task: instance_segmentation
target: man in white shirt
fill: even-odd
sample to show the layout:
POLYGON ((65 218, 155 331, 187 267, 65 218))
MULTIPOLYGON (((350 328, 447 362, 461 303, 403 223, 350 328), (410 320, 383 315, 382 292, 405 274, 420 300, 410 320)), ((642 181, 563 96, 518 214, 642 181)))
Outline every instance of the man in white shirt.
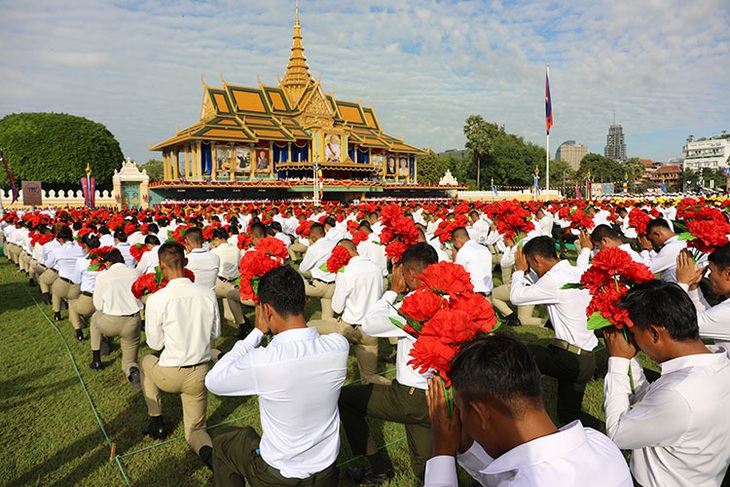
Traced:
POLYGON ((450 373, 455 409, 450 418, 440 378, 430 377, 427 396, 432 425, 434 452, 426 467, 425 487, 458 487, 458 482, 455 459, 476 480, 483 486, 600 487, 632 487, 633 483, 626 461, 618 448, 604 435, 575 421, 558 430, 544 408, 540 373, 527 346, 516 338, 504 332, 480 337, 463 345, 453 360, 450 373))
POLYGON ((581 418, 581 408, 585 387, 595 371, 596 362, 593 350, 597 344, 597 338, 587 327, 586 309, 590 301, 590 293, 584 289, 562 289, 565 284, 579 282, 583 271, 573 266, 567 261, 558 259, 554 240, 546 235, 531 240, 515 252, 515 267, 510 292, 510 301, 515 305, 544 304, 555 330, 555 338, 547 348, 532 344, 530 348, 542 373, 558 380, 557 414, 559 422, 564 425, 581 418), (536 281, 533 285, 526 275, 532 269, 536 281))
POLYGON ((480 244, 486 244, 487 238, 490 232, 490 223, 486 220, 482 218, 476 210, 472 210, 469 214, 469 217, 474 240, 480 244))
POLYGON ((599 251, 605 248, 619 248, 625 251, 636 262, 643 263, 643 260, 639 254, 634 251, 628 243, 623 243, 618 233, 609 226, 610 225, 602 224, 595 227, 590 234, 586 230, 581 231, 579 238, 582 246, 576 261, 576 267, 584 270, 588 268, 593 255, 592 250, 599 251))
POLYGON ((454 262, 461 265, 470 275, 472 285, 474 286, 474 292, 486 296, 490 296, 493 288, 492 273, 492 255, 488 249, 470 238, 465 228, 459 227, 452 232, 452 237, 455 253, 454 262))
POLYGON ((159 261, 158 256, 160 241, 156 235, 151 234, 144 237, 144 244, 148 250, 143 253, 136 267, 136 268, 141 274, 154 273, 159 261))
POLYGON ((637 482, 644 487, 677 486, 720 486, 730 463, 730 361, 725 348, 704 345, 700 338, 695 309, 686 293, 676 284, 656 280, 633 287, 618 305, 628 310, 633 326, 629 328, 629 341, 617 329, 605 329, 604 335, 609 353, 608 370, 604 384, 607 435, 622 449, 631 450, 631 471, 637 482), (649 384, 635 355, 640 349, 661 366, 661 377, 649 384))
POLYGON ((369 237, 358 244, 357 245, 358 254, 376 263, 381 270, 383 277, 388 276, 387 261, 387 257, 385 254, 385 246, 380 244, 378 237, 373 233, 369 225, 365 224, 361 224, 357 231, 365 232, 369 237))
POLYGON ((383 281, 381 269, 372 261, 359 255, 353 242, 345 239, 337 244, 346 248, 351 256, 349 263, 345 266, 343 271, 336 274, 335 289, 332 300, 332 306, 335 313, 341 314, 339 318, 327 320, 315 320, 308 322, 308 326, 315 326, 320 334, 339 333, 348 340, 355 352, 361 381, 363 384, 376 383, 390 385, 391 381, 377 375, 378 339, 362 332, 362 324, 367 313, 383 294, 383 281))
POLYGON ((543 235, 551 236, 552 234, 554 223, 554 219, 552 215, 542 209, 538 209, 536 213, 536 222, 541 229, 543 235))
POLYGON ((210 358, 210 343, 220 336, 220 322, 216 297, 211 289, 192 282, 184 274, 185 259, 183 247, 174 241, 162 245, 159 252, 160 268, 168 283, 166 287, 149 296, 146 305, 146 337, 148 345, 154 350, 162 350, 158 359, 155 355, 146 355, 141 361, 143 392, 150 420, 142 432, 160 440, 166 436, 163 420, 160 389, 181 395, 186 440, 208 467, 212 469, 212 441, 206 430, 207 391, 204 384, 210 358))
POLYGON ((730 299, 726 299, 712 307, 706 300, 699 286, 701 280, 709 269, 708 278, 713 291, 717 294, 726 298, 730 298, 730 243, 726 245, 715 250, 708 257, 709 263, 707 267, 699 268, 692 258, 691 254, 686 250, 681 251, 677 258, 677 283, 687 293, 695 307, 700 334, 701 337, 714 339, 715 344, 730 350, 730 299))
MULTIPOLYGON (((253 325, 244 313, 243 305, 252 308, 256 305, 252 300, 241 301, 240 287, 236 285, 227 293, 226 299, 229 306, 235 322, 239 327, 238 333, 234 335, 237 338, 242 339, 246 337, 253 328, 253 325)), ((254 222, 250 224, 249 233, 251 241, 254 246, 258 244, 260 240, 266 237, 266 230, 264 225, 260 222, 254 222)), ((245 249, 240 252, 240 259, 245 253, 252 249, 245 249)))
POLYGON ((215 288, 216 296, 223 299, 224 312, 223 317, 235 322, 227 297, 228 293, 235 288, 235 283, 240 274, 238 267, 241 253, 237 246, 228 242, 229 234, 223 227, 215 227, 213 233, 212 249, 210 252, 218 256, 220 265, 215 288))
POLYGON ((54 251, 62 246, 58 238, 58 233, 55 238, 42 246, 42 256, 40 264, 36 269, 36 275, 45 303, 49 305, 52 303, 51 292, 51 288, 56 279, 58 279, 58 272, 54 269, 48 266, 47 263, 54 251))
POLYGON ((58 272, 58 279, 54 280, 51 289, 54 318, 57 322, 61 320, 61 308, 62 300, 73 299, 78 296, 78 289, 72 290, 74 285, 73 280, 76 261, 79 258, 84 256, 84 250, 73 239, 72 232, 67 226, 59 231, 57 238, 62 245, 51 253, 46 263, 47 266, 54 269, 58 272))
POLYGON ((132 269, 135 269, 137 264, 136 260, 131 254, 131 245, 128 241, 127 234, 122 230, 118 230, 114 232, 114 246, 119 249, 124 259, 126 266, 132 269))
POLYGON ((300 265, 299 270, 305 280, 305 291, 307 296, 320 298, 321 304, 321 319, 331 319, 335 316, 332 307, 332 297, 334 293, 334 287, 335 275, 326 270, 326 263, 333 249, 337 242, 325 237, 324 226, 318 223, 312 223, 309 239, 311 243, 300 265))
POLYGON ((242 486, 245 480, 256 486, 337 486, 336 462, 340 447, 337 401, 346 376, 349 347, 346 339, 338 334, 320 335, 315 328, 308 328, 304 316, 306 298, 301 277, 288 265, 271 270, 262 277, 259 286, 255 329, 220 359, 206 377, 205 384, 212 393, 225 396, 245 396, 258 395, 262 429, 262 437, 251 427, 223 429, 215 435, 213 453, 214 474, 218 486, 242 486), (272 333, 274 337, 266 347, 258 347, 266 333, 272 333))
POLYGON ((404 424, 407 434, 412 469, 417 478, 423 478, 426 462, 431 452, 431 431, 425 395, 428 377, 407 364, 416 339, 391 322, 397 320, 404 324, 404 320, 393 307, 399 308, 401 303, 395 304, 399 294, 414 290, 424 284, 417 278, 429 265, 437 263, 438 258, 434 249, 428 243, 418 243, 408 248, 402 256, 401 263, 394 269, 391 287, 366 315, 363 325, 363 332, 375 337, 397 337, 396 380, 389 386, 375 384, 346 386, 342 389, 339 404, 343 425, 354 456, 366 455, 367 465, 359 468, 351 467, 346 470, 355 483, 381 484, 388 481, 392 475, 383 457, 379 452, 371 435, 367 419, 371 417, 404 424))
POLYGON ((131 287, 140 274, 135 270, 126 266, 121 252, 117 249, 113 249, 104 256, 104 264, 107 270, 100 273, 96 279, 93 300, 93 304, 97 311, 92 315, 90 328, 91 348, 93 357, 90 366, 93 370, 100 370, 102 366, 100 351, 102 336, 108 337, 119 336, 122 350, 122 369, 137 393, 141 390, 139 370, 137 360, 140 337, 141 319, 139 311, 143 308, 142 303, 131 293, 131 287))
POLYGON ((220 261, 219 256, 204 249, 203 246, 204 241, 202 231, 199 227, 192 227, 185 232, 184 239, 184 243, 187 254, 187 263, 186 268, 192 271, 195 276, 195 283, 210 289, 215 290, 219 273, 220 261))
POLYGON ((653 273, 658 274, 660 279, 667 282, 676 282, 676 260, 677 256, 682 249, 686 248, 686 241, 680 241, 674 231, 670 229, 669 224, 664 218, 657 218, 650 221, 647 225, 646 232, 646 236, 640 235, 638 239, 639 244, 642 249, 641 255, 644 263, 648 266, 653 273), (657 253, 654 248, 660 249, 657 253))

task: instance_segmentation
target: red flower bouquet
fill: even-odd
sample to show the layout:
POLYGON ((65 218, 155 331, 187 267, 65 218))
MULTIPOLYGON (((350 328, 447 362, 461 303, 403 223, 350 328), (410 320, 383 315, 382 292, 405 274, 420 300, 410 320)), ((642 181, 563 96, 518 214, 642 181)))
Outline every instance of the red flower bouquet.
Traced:
POLYGON ((398 263, 408 247, 418 242, 419 235, 418 230, 413 220, 404 216, 400 206, 396 204, 392 204, 384 207, 381 213, 382 222, 384 227, 380 235, 380 243, 386 246, 385 251, 386 256, 392 259, 393 263, 398 263))
POLYGON ((90 260, 90 264, 88 268, 89 271, 99 272, 105 270, 103 263, 104 256, 110 251, 116 247, 108 246, 95 248, 90 250, 86 257, 86 258, 90 260))
POLYGON ((146 245, 141 243, 138 243, 130 247, 130 254, 135 258, 136 262, 140 261, 142 256, 145 252, 149 251, 149 249, 146 245))
POLYGON ((483 333, 488 333, 496 329, 499 325, 491 305, 487 299, 480 294, 475 294, 468 274, 461 265, 442 262, 428 267, 419 278, 425 285, 407 296, 403 301, 398 312, 406 321, 405 325, 398 320, 390 319, 394 324, 416 338, 408 363, 422 374, 434 369, 441 378, 449 406, 449 411, 453 412, 453 396, 450 389, 450 362, 463 343, 483 333))
POLYGON ((535 227, 530 210, 526 209, 516 200, 499 202, 486 209, 487 215, 495 222, 497 231, 502 235, 504 239, 515 240, 519 240, 526 234, 535 229, 535 227))
POLYGON ((684 210, 683 215, 685 226, 675 222, 675 226, 683 230, 678 236, 679 240, 687 240, 687 248, 696 249, 693 253, 693 257, 696 262, 700 256, 699 253, 709 254, 728 243, 728 233, 730 233, 730 226, 721 210, 711 207, 702 207, 694 211, 684 210))
POLYGON ((629 226, 633 227, 639 234, 646 234, 647 224, 651 221, 651 217, 646 213, 638 208, 632 208, 628 215, 628 222, 629 226))
POLYGON ((252 300, 258 304, 258 284, 262 276, 271 270, 277 267, 283 266, 288 256, 288 252, 285 244, 280 240, 272 237, 268 237, 259 241, 255 248, 246 252, 239 263, 240 277, 240 295, 242 300, 252 300))
POLYGON ((253 247, 253 243, 248 233, 244 232, 240 232, 237 237, 237 247, 242 250, 246 250, 253 247))
POLYGON ((463 214, 458 214, 456 215, 452 214, 448 218, 441 221, 434 233, 434 237, 438 237, 440 243, 444 244, 452 240, 453 232, 456 228, 468 226, 468 218, 463 214))
MULTIPOLYGON (((144 274, 135 280, 131 288, 132 294, 138 299, 142 299, 143 296, 152 294, 164 288, 168 283, 167 279, 166 281, 159 266, 155 268, 155 272, 144 274)), ((185 276, 193 282, 195 282, 195 276, 193 272, 186 268, 184 271, 185 276)))
POLYGON ((298 226, 295 231, 296 235, 304 239, 308 238, 311 230, 311 226, 312 222, 308 220, 303 220, 298 226))
POLYGON ((340 244, 334 247, 330 256, 325 263, 326 272, 335 273, 343 271, 345 266, 348 264, 352 256, 346 248, 340 244))
POLYGON ((365 231, 361 230, 360 231, 356 231, 353 235, 352 239, 353 243, 357 246, 358 245, 362 242, 367 240, 368 239, 368 235, 365 231))

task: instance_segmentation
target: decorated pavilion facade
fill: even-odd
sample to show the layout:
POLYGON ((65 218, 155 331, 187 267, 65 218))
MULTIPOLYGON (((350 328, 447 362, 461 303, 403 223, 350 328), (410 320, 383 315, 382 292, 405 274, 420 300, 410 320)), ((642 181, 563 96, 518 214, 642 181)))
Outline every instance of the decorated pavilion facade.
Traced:
POLYGON ((324 91, 320 81, 313 78, 305 57, 297 6, 291 52, 285 75, 275 86, 246 87, 227 83, 221 76, 223 87, 204 86, 199 122, 178 132, 175 136, 149 148, 163 153, 164 181, 151 184, 150 189, 159 199, 175 197, 211 197, 211 188, 216 197, 251 196, 252 191, 268 193, 267 197, 301 197, 309 193, 316 197, 334 197, 333 193, 346 193, 355 198, 371 193, 413 195, 414 190, 437 192, 440 187, 418 185, 418 158, 428 153, 383 132, 373 108, 354 102, 339 100, 324 91))

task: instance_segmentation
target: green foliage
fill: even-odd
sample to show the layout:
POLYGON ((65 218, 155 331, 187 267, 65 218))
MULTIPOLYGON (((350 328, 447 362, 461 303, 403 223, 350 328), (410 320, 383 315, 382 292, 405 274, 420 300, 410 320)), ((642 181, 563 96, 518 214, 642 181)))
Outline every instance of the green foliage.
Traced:
MULTIPOLYGON (((533 183, 533 174, 536 166, 541 169, 541 181, 544 181, 545 157, 545 149, 516 135, 505 132, 504 126, 484 121, 481 115, 470 115, 465 122, 464 131, 467 138, 466 148, 470 150, 472 158, 465 172, 464 179, 454 174, 460 182, 470 179, 477 179, 477 168, 480 164, 479 189, 488 189, 492 179, 496 185, 528 186, 533 183)), ((551 167, 551 178, 562 177, 562 165, 557 168, 551 167)))
MULTIPOLYGON (((23 180, 40 180, 46 188, 79 189, 81 177, 85 175, 85 168, 89 163, 98 188, 110 188, 114 170, 120 166, 123 159, 123 154, 117 141, 112 133, 103 125, 84 118, 65 114, 45 113, 22 113, 9 115, 0 120, 0 147, 18 185, 23 180)), ((0 187, 9 189, 9 182, 4 171, 0 175, 0 187)))
POLYGON ((628 159, 624 165, 625 169, 625 175, 627 178, 629 186, 633 189, 636 185, 636 181, 642 177, 645 173, 646 167, 643 163, 639 158, 634 157, 628 159))
POLYGON ((586 177, 589 171, 593 181, 602 181, 606 182, 613 181, 623 181, 625 169, 621 163, 609 158, 593 153, 589 153, 581 160, 578 175, 581 178, 586 177))
POLYGON ((418 160, 418 179, 420 183, 429 184, 437 184, 449 168, 450 156, 440 156, 431 151, 428 155, 418 160))
MULTIPOLYGON (((144 165, 140 167, 140 170, 145 170, 150 179, 149 181, 150 183, 164 180, 164 162, 161 160, 153 159, 149 159, 144 165)), ((420 169, 420 160, 419 162, 419 171, 420 169)))

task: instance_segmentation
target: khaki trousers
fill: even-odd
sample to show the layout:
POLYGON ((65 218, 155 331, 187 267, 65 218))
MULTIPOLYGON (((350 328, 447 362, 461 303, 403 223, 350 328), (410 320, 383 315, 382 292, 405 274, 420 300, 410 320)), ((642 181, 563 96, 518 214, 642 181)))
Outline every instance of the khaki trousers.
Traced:
POLYGON ((229 306, 235 322, 235 324, 240 325, 245 323, 243 305, 250 307, 255 307, 255 303, 251 300, 241 301, 240 291, 238 286, 234 286, 231 290, 229 290, 226 296, 226 300, 229 306))
POLYGON ((29 277, 37 281, 38 281, 40 277, 47 268, 35 259, 31 262, 31 267, 29 273, 29 277))
POLYGON ((334 293, 335 283, 326 283, 314 279, 311 281, 304 279, 306 296, 311 297, 316 297, 320 298, 322 311, 321 314, 321 319, 326 320, 334 318, 334 312, 332 308, 332 298, 334 293))
POLYGON ((51 293, 51 287, 55 281, 59 276, 56 270, 47 268, 40 276, 38 280, 40 287, 42 293, 51 293))
MULTIPOLYGON (((510 285, 503 285, 493 289, 492 294, 492 301, 493 307, 497 309, 502 315, 506 317, 514 313, 507 303, 510 299, 510 285)), ((517 306, 518 318, 522 325, 535 326, 544 326, 546 321, 541 318, 532 316, 535 305, 517 306)))
POLYGON ((69 299, 68 303, 69 315, 69 319, 74 329, 81 329, 81 324, 80 317, 92 315, 96 311, 92 297, 80 293, 76 299, 69 299))
POLYGON ((33 259, 31 255, 24 251, 22 251, 19 256, 19 266, 20 270, 29 273, 33 259))
POLYGON ((122 369, 127 378, 130 373, 130 369, 134 367, 139 368, 137 361, 140 339, 141 319, 139 313, 129 316, 114 316, 105 314, 100 310, 98 310, 92 315, 90 328, 91 344, 91 350, 96 351, 100 350, 101 340, 102 335, 109 337, 119 336, 122 353, 122 369))
POLYGON ((20 250, 21 251, 20 247, 16 244, 12 243, 8 243, 4 248, 4 252, 10 261, 16 264, 18 263, 18 258, 20 250))
POLYGON ((288 250, 290 258, 293 261, 297 260, 298 257, 297 254, 301 254, 302 256, 307 252, 308 247, 298 242, 295 242, 290 246, 288 250))
POLYGON ((337 318, 338 319, 320 320, 314 320, 307 323, 308 327, 315 327, 320 334, 338 333, 345 337, 351 345, 355 352, 361 383, 366 384, 377 384, 390 385, 391 381, 377 374, 378 340, 376 337, 372 337, 364 333, 360 325, 353 326, 337 318))
POLYGON ((162 412, 161 397, 160 391, 180 394, 182 403, 185 438, 197 454, 203 446, 212 446, 212 441, 206 430, 207 391, 204 381, 209 368, 207 363, 185 368, 181 367, 166 367, 160 366, 158 357, 151 355, 145 355, 141 361, 141 376, 143 392, 149 416, 160 416, 162 412))
POLYGON ((224 319, 231 321, 235 319, 233 314, 229 303, 227 297, 228 292, 237 288, 233 282, 227 282, 220 279, 216 279, 216 283, 215 292, 217 297, 222 298, 223 308, 223 314, 224 319))
POLYGON ((80 285, 75 285, 60 278, 58 278, 53 283, 51 287, 52 299, 52 307, 54 312, 61 312, 61 304, 62 300, 75 299, 80 295, 80 285))

